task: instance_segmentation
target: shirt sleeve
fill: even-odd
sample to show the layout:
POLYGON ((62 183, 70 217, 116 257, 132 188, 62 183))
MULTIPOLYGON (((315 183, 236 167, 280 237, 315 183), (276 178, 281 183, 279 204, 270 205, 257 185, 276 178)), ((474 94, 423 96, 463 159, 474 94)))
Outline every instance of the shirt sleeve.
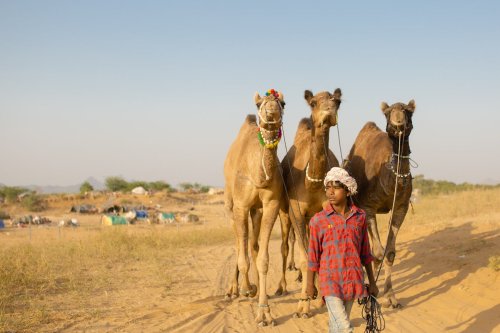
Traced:
POLYGON ((317 220, 313 217, 309 224, 310 235, 309 239, 308 256, 308 269, 315 272, 319 271, 320 261, 322 249, 322 242, 320 238, 320 234, 318 225, 317 220))
POLYGON ((362 240, 360 258, 362 265, 366 265, 370 264, 373 260, 373 256, 371 254, 369 238, 368 234, 367 225, 365 217, 363 217, 364 221, 362 229, 362 240))

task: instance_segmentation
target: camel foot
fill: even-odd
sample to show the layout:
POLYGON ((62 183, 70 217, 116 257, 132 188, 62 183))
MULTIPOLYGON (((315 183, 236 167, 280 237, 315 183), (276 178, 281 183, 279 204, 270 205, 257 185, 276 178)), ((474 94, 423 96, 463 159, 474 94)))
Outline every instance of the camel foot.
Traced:
POLYGON ((255 296, 257 292, 257 286, 253 284, 251 284, 249 290, 240 290, 240 293, 245 296, 247 297, 251 297, 251 298, 255 297, 255 296))
POLYGON ((275 296, 280 296, 289 294, 288 293, 288 292, 286 288, 287 287, 284 287, 280 285, 276 291, 275 294, 275 296))
POLYGON ((227 293, 224 298, 226 301, 230 301, 235 299, 239 297, 239 294, 237 293, 227 293))
POLYGON ((257 316, 255 320, 258 326, 260 327, 271 326, 275 326, 276 324, 274 320, 271 315, 270 310, 268 305, 259 305, 259 310, 258 308, 257 316))
POLYGON ((296 271, 298 270, 297 267, 296 267, 294 262, 290 262, 287 267, 288 270, 291 271, 296 271))
POLYGON ((292 317, 297 319, 301 318, 304 319, 308 319, 313 316, 312 315, 311 313, 302 313, 296 312, 292 315, 292 317))
POLYGON ((399 309, 403 308, 402 304, 398 302, 396 298, 394 297, 389 297, 391 298, 384 297, 381 302, 381 306, 385 308, 389 308, 390 307, 394 309, 399 309))
POLYGON ((297 282, 301 283, 302 281, 302 273, 300 270, 299 273, 296 279, 297 282))

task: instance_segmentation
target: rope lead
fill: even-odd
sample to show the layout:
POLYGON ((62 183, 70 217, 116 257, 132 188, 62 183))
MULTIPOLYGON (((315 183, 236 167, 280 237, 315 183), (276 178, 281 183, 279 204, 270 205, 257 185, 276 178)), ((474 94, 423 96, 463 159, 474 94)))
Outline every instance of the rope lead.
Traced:
POLYGON ((385 320, 382 313, 380 305, 375 296, 370 295, 362 299, 358 300, 358 304, 362 305, 362 315, 363 319, 365 319, 367 324, 364 333, 373 333, 380 332, 385 329, 385 320))

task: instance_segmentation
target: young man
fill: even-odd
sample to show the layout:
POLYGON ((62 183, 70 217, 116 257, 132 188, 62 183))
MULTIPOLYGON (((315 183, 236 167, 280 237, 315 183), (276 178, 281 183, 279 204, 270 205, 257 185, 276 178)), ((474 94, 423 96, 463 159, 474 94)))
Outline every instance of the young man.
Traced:
POLYGON ((357 183, 343 168, 334 167, 327 174, 324 180, 325 189, 328 202, 324 205, 324 209, 313 217, 310 222, 310 237, 308 255, 307 295, 312 298, 315 292, 314 287, 315 272, 319 272, 319 287, 329 312, 329 332, 354 332, 349 320, 350 312, 355 299, 367 296, 367 291, 364 285, 364 276, 362 266, 364 266, 368 276, 369 284, 368 292, 372 295, 377 296, 378 292, 371 265, 373 259, 370 253, 370 247, 364 211, 354 205, 349 196, 357 193, 357 183))

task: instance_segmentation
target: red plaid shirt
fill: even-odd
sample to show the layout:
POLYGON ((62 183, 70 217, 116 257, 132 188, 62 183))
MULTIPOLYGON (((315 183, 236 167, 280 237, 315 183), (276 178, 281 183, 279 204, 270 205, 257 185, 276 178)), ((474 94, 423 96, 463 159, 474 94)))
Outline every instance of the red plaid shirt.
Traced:
POLYGON ((368 295, 364 286, 364 274, 362 266, 370 263, 374 259, 371 255, 366 220, 366 213, 352 204, 350 214, 345 220, 342 215, 335 212, 329 203, 326 208, 312 218, 309 225, 310 233, 308 256, 308 269, 319 273, 319 285, 322 296, 335 296, 345 300, 350 300, 368 295))

